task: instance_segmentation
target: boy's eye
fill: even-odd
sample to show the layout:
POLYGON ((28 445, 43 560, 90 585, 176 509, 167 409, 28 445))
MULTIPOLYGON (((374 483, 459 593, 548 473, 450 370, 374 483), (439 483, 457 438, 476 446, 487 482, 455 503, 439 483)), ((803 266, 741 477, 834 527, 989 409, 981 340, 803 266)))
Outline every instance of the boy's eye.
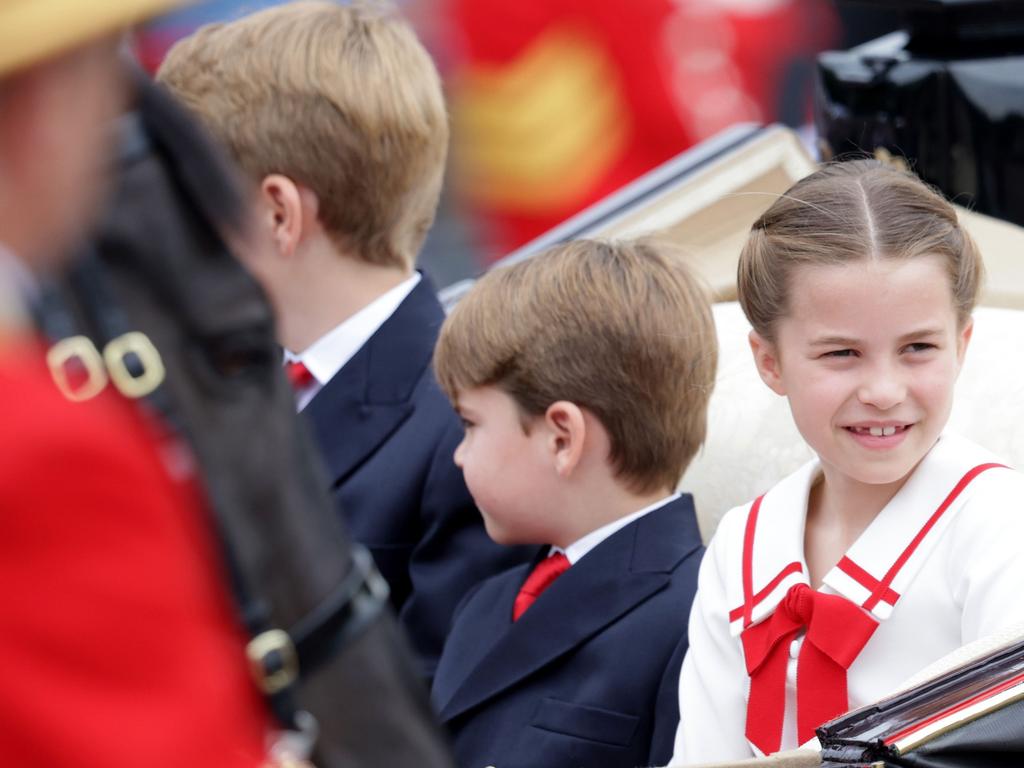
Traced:
POLYGON ((460 417, 460 420, 464 429, 467 430, 476 425, 471 421, 464 417, 460 417))

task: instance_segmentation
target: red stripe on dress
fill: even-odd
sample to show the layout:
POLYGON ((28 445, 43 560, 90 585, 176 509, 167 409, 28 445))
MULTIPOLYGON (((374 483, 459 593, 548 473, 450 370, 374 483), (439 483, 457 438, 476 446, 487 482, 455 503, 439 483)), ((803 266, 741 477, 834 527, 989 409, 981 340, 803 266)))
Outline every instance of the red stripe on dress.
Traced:
POLYGON ((948 508, 971 482, 980 474, 990 469, 997 468, 1006 468, 1006 465, 995 463, 987 463, 976 466, 967 472, 925 524, 889 570, 875 589, 863 606, 867 610, 872 610, 883 597, 897 574, 909 559, 931 529, 948 508))
MULTIPOLYGON (((788 565, 763 589, 753 596, 752 601, 751 610, 771 593, 785 578, 794 573, 801 573, 804 569, 800 562, 794 561, 788 565)), ((729 622, 731 623, 744 615, 744 606, 741 605, 729 612, 729 622)))
POLYGON ((748 515, 744 537, 742 571, 743 600, 742 615, 744 628, 750 625, 753 606, 753 585, 752 567, 754 540, 757 519, 763 495, 755 499, 748 515))
MULTIPOLYGON (((885 587, 868 572, 848 557, 844 556, 837 565, 839 569, 871 593, 882 586, 881 600, 893 607, 901 596, 891 588, 885 587)), ((867 608, 867 602, 862 606, 867 608)))

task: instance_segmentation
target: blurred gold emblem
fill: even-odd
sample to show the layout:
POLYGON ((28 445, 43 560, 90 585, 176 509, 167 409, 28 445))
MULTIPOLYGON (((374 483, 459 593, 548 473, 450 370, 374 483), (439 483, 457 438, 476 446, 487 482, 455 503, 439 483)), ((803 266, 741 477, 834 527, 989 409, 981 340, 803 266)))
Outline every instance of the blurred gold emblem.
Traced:
POLYGON ((476 66, 453 80, 453 124, 458 140, 453 144, 463 184, 473 200, 532 213, 575 201, 621 157, 631 130, 624 89, 614 63, 599 43, 573 28, 557 27, 544 32, 514 60, 501 66, 476 66))

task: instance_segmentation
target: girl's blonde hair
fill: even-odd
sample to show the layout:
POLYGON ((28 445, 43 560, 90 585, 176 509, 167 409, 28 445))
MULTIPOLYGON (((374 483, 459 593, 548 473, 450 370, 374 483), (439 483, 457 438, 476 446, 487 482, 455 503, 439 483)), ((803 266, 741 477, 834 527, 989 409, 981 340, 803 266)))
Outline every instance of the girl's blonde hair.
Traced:
POLYGON ((976 303, 985 270, 976 245, 960 223, 954 208, 937 192, 914 175, 871 160, 856 160, 829 164, 793 185, 754 223, 740 257, 738 272, 738 295, 741 306, 755 331, 767 340, 773 340, 776 321, 787 315, 792 272, 803 265, 838 265, 865 259, 905 259, 929 255, 939 256, 945 263, 950 277, 953 300, 961 325, 967 322, 976 303))

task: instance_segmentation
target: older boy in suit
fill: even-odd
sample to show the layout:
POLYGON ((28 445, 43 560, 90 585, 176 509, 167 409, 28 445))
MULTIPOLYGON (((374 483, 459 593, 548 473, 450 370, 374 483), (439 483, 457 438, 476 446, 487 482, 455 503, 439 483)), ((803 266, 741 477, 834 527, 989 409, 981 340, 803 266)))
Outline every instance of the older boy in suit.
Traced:
POLYGON ((661 686, 673 687, 686 646, 687 619, 703 550, 691 499, 673 489, 704 437, 707 401, 714 382, 717 345, 709 305, 691 275, 652 244, 583 242, 560 246, 529 261, 491 272, 478 283, 445 322, 434 357, 438 377, 463 419, 467 433, 455 454, 492 538, 503 544, 549 544, 536 562, 514 568, 481 584, 460 606, 435 677, 432 699, 452 734, 460 766, 622 768, 666 763, 679 713, 661 686))
POLYGON ((173 48, 158 75, 227 146, 257 188, 255 209, 263 239, 238 250, 265 287, 278 314, 279 334, 300 407, 308 416, 325 458, 334 492, 354 537, 368 546, 391 588, 392 601, 417 650, 425 677, 432 675, 455 604, 471 585, 529 555, 499 548, 487 539, 465 485, 449 457, 462 436, 458 420, 436 383, 429 362, 444 314, 430 281, 412 268, 436 209, 447 151, 448 123, 439 79, 432 61, 409 26, 384 5, 298 2, 272 8, 232 23, 207 26, 173 48))

